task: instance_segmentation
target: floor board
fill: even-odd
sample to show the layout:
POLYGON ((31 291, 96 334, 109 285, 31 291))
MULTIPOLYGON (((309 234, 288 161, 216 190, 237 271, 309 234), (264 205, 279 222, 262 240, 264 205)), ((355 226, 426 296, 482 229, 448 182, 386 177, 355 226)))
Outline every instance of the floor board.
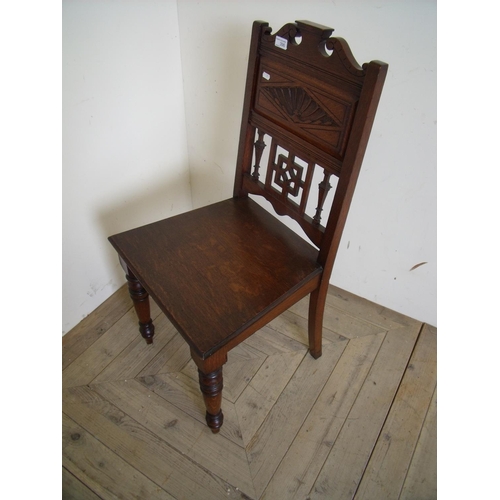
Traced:
POLYGON ((436 329, 332 286, 329 291, 324 322, 323 356, 316 361, 307 353, 307 297, 229 353, 228 362, 224 367, 224 425, 219 435, 213 435, 205 424, 203 402, 198 386, 196 367, 190 359, 188 347, 167 318, 152 304, 157 334, 151 347, 140 338, 134 313, 124 286, 63 338, 63 499, 152 498, 197 500, 231 498, 280 500, 299 499, 436 499, 436 335, 436 329))

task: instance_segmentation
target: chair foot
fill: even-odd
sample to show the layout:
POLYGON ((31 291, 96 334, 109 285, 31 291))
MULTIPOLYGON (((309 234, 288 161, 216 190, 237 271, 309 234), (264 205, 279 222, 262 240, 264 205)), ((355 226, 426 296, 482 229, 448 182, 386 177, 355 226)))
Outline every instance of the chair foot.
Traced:
POLYGON ((145 340, 147 344, 153 344, 153 338, 155 330, 154 327, 152 320, 150 319, 148 323, 143 323, 139 322, 139 330, 142 336, 145 340))
POLYGON ((207 410, 206 415, 206 421, 211 430, 213 434, 219 433, 221 427, 223 423, 223 414, 221 409, 217 415, 211 415, 207 410))
POLYGON ((221 409, 223 384, 222 373, 222 367, 210 373, 206 374, 199 369, 199 379, 201 392, 202 392, 206 408, 206 420, 207 424, 213 433, 218 433, 223 423, 223 414, 221 409))
POLYGON ((319 351, 315 351, 311 350, 309 351, 311 355, 314 359, 317 359, 322 356, 322 351, 320 348, 319 351))
POLYGON ((147 344, 152 344, 155 330, 150 314, 149 295, 137 278, 132 274, 130 270, 127 270, 126 277, 130 296, 133 302, 135 310, 139 320, 139 330, 142 336, 146 341, 147 344))

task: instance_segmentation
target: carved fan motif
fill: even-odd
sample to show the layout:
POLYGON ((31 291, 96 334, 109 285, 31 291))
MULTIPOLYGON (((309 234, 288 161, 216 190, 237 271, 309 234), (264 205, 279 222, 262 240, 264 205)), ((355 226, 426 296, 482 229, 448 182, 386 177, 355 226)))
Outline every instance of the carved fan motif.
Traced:
POLYGON ((302 87, 281 87, 269 86, 262 89, 274 103, 292 119, 295 123, 302 124, 309 124, 331 126, 340 126, 302 87))

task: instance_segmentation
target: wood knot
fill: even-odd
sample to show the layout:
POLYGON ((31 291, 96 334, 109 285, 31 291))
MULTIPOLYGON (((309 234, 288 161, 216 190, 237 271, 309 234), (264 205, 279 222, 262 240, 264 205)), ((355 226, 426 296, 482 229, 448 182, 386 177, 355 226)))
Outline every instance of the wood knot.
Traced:
POLYGON ((154 376, 151 376, 149 375, 145 377, 141 380, 145 383, 144 384, 149 386, 150 385, 154 384, 155 380, 154 376))
POLYGON ((178 419, 174 419, 174 420, 167 422, 164 427, 166 428, 170 428, 175 426, 178 422, 178 419))

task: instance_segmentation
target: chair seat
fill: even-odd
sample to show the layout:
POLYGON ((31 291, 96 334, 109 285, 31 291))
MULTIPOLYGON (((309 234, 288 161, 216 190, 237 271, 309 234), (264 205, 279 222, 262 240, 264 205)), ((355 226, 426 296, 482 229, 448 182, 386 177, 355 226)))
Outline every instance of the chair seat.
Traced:
POLYGON ((319 251, 249 198, 243 199, 231 199, 112 236, 110 242, 144 287, 198 355, 205 358, 230 341, 306 284, 321 275, 322 269, 317 260, 319 251))

